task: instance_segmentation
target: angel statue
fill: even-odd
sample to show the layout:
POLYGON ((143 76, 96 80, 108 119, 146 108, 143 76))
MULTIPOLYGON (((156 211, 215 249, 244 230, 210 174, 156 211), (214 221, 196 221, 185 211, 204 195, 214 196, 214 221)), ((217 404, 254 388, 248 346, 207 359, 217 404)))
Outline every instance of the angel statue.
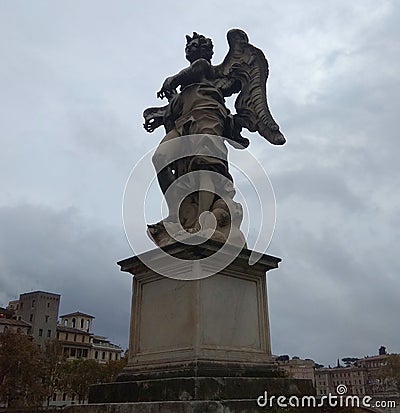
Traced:
POLYGON ((232 29, 227 34, 229 50, 223 62, 216 66, 212 66, 213 45, 212 40, 194 32, 192 36, 187 35, 185 53, 189 66, 165 80, 156 97, 169 100, 166 106, 146 109, 143 114, 145 131, 152 132, 161 125, 165 126, 166 134, 156 150, 152 159, 160 186, 169 209, 169 216, 156 224, 148 225, 148 234, 157 245, 161 247, 181 240, 191 234, 204 235, 208 238, 242 247, 246 247, 246 240, 240 229, 243 214, 241 205, 233 200, 235 193, 232 177, 229 172, 226 142, 238 149, 245 149, 249 144, 249 140, 241 135, 242 127, 258 133, 274 145, 285 144, 285 139, 269 111, 266 94, 266 83, 268 75, 268 63, 262 51, 250 44, 247 34, 239 29, 232 29), (235 102, 236 114, 232 115, 225 105, 225 98, 239 92, 235 102))

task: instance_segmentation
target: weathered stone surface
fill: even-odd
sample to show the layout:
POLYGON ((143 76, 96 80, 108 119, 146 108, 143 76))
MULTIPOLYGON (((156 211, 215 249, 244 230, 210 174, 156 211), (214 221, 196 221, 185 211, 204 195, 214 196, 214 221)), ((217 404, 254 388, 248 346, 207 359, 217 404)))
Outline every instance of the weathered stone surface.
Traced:
POLYGON ((295 380, 284 378, 240 377, 188 377, 181 378, 150 380, 143 380, 97 385, 92 387, 89 398, 89 403, 110 403, 133 402, 179 401, 201 400, 205 401, 228 400, 242 400, 246 399, 255 400, 267 390, 268 394, 283 395, 314 395, 314 388, 309 380, 295 380))
POLYGON ((158 249, 120 262, 121 269, 134 275, 129 355, 128 365, 119 380, 136 379, 138 374, 145 378, 162 377, 176 377, 175 371, 179 371, 185 376, 199 377, 198 369, 204 367, 218 376, 242 375, 245 370, 264 370, 264 376, 271 376, 265 372, 275 367, 271 355, 265 271, 277 267, 280 259, 265 255, 254 265, 249 264, 250 250, 230 249, 224 252, 219 251, 221 244, 209 241, 200 245, 172 245, 164 250, 158 249), (227 258, 227 266, 220 265, 227 258), (210 273, 215 275, 200 278, 210 273), (179 261, 170 259, 175 256, 179 261))
POLYGON ((360 408, 333 407, 305 408, 278 408, 280 407, 266 408, 258 407, 254 400, 227 400, 223 401, 192 401, 170 402, 138 403, 108 404, 99 404, 79 406, 71 406, 64 411, 67 413, 260 413, 264 412, 275 413, 284 411, 288 413, 357 413, 370 412, 372 411, 360 408))
POLYGON ((242 247, 246 245, 246 240, 240 229, 243 213, 243 207, 233 200, 235 193, 232 176, 229 171, 227 142, 237 149, 245 149, 249 144, 248 139, 241 136, 242 127, 258 133, 274 145, 285 144, 285 139, 269 110, 267 101, 266 84, 269 71, 267 61, 262 51, 250 44, 247 34, 239 29, 233 29, 226 33, 230 50, 221 64, 215 67, 211 63, 213 48, 212 40, 196 33, 191 37, 187 35, 186 57, 190 64, 178 73, 166 78, 157 96, 168 101, 167 106, 147 108, 144 112, 144 127, 149 133, 164 124, 166 134, 152 157, 159 184, 169 208, 168 218, 148 227, 148 235, 160 248, 182 239, 182 232, 191 233, 197 232, 200 228, 211 230, 210 238, 242 247), (226 106, 224 98, 240 92, 235 103, 236 114, 232 115, 226 106))

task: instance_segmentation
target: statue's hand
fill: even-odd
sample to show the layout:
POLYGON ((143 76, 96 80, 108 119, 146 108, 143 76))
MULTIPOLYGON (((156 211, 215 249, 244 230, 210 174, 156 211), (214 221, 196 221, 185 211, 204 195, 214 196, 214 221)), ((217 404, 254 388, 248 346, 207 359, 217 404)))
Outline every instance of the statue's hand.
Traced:
POLYGON ((145 110, 143 114, 145 122, 144 122, 143 126, 146 131, 150 133, 151 133, 160 126, 164 124, 164 121, 165 107, 161 108, 149 108, 145 110))
POLYGON ((160 119, 156 118, 149 118, 151 119, 146 119, 144 124, 143 125, 144 129, 148 132, 151 133, 160 126, 162 125, 162 121, 160 119))
POLYGON ((164 82, 162 87, 158 93, 157 91, 157 97, 161 99, 165 98, 164 97, 170 100, 173 95, 177 93, 175 89, 172 85, 173 85, 174 78, 172 77, 168 77, 164 82))

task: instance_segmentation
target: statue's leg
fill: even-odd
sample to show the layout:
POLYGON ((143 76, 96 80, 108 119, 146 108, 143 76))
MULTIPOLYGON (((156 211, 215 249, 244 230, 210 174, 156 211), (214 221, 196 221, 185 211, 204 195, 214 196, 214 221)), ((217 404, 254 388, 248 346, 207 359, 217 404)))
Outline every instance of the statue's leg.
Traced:
POLYGON ((214 201, 215 195, 215 186, 213 180, 209 174, 205 173, 200 175, 199 185, 201 189, 198 194, 198 218, 203 212, 210 211, 212 205, 214 201))
POLYGON ((169 162, 170 159, 173 159, 174 153, 174 144, 173 139, 179 136, 178 132, 174 129, 168 133, 161 142, 155 152, 152 158, 153 164, 156 170, 158 182, 161 190, 166 200, 169 210, 169 216, 165 219, 168 221, 177 221, 178 211, 178 201, 174 192, 175 191, 167 191, 171 184, 175 181, 176 177, 174 173, 174 162, 169 162))
POLYGON ((173 129, 166 135, 160 143, 152 157, 152 161, 156 171, 159 184, 164 195, 168 188, 176 178, 173 172, 173 164, 172 160, 174 155, 174 144, 173 139, 179 136, 179 135, 176 129, 173 129))
MULTIPOLYGON (((199 147, 199 151, 202 155, 195 157, 192 164, 192 169, 199 170, 205 169, 205 173, 200 173, 199 184, 200 190, 198 194, 198 218, 203 212, 210 211, 215 200, 216 187, 220 183, 214 181, 219 178, 215 175, 211 175, 207 171, 213 171, 214 169, 208 162, 222 164, 227 157, 226 148, 221 138, 225 120, 221 113, 213 111, 211 112, 203 111, 195 115, 196 120, 192 123, 190 132, 193 134, 206 135, 202 138, 200 137, 195 141, 199 147), (215 152, 223 154, 220 158, 211 159, 215 152), (205 150, 206 147, 211 149, 209 156, 205 150)), ((198 226, 201 224, 198 222, 198 226)))

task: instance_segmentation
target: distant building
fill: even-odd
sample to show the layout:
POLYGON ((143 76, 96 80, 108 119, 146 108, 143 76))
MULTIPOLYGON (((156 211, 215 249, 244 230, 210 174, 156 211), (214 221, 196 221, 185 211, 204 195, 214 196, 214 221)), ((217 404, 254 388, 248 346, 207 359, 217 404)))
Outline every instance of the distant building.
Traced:
MULTIPOLYGON (((63 346, 63 351, 67 360, 81 359, 91 359, 95 360, 99 363, 105 363, 110 360, 120 360, 122 353, 122 348, 112 343, 105 337, 94 335, 92 331, 93 321, 95 317, 78 311, 60 316, 60 322, 57 328, 57 338, 63 346)), ((65 393, 57 392, 53 396, 50 404, 55 406, 60 405, 72 404, 76 401, 65 393)))
MULTIPOLYGON (((81 359, 92 359, 100 363, 106 363, 112 360, 119 360, 123 352, 121 347, 112 343, 104 336, 96 335, 92 332, 94 316, 78 311, 60 316, 60 322, 58 322, 59 316, 60 295, 42 291, 37 291, 21 294, 18 300, 9 301, 7 309, 0 309, 0 333, 9 329, 31 335, 38 346, 43 348, 47 340, 56 339, 60 342, 63 348, 63 352, 67 360, 81 359)), ((60 405, 73 404, 74 400, 68 397, 66 393, 56 392, 52 398, 51 405, 60 405)))
POLYGON ((367 373, 367 387, 370 394, 379 395, 385 395, 398 393, 396 391, 396 386, 394 386, 392 380, 388 379, 382 379, 382 373, 383 367, 386 366, 389 355, 386 352, 379 355, 372 356, 368 356, 364 358, 359 360, 359 365, 366 369, 367 373))
POLYGON ((336 390, 338 385, 345 385, 347 389, 346 395, 365 395, 367 387, 367 373, 366 369, 359 366, 350 366, 348 367, 322 368, 316 369, 315 374, 315 382, 317 395, 337 394, 336 390))
POLYGON ((311 380, 315 387, 315 362, 310 359, 301 359, 295 355, 291 360, 288 356, 277 356, 276 360, 279 366, 284 369, 288 376, 288 377, 298 379, 306 379, 311 380))
POLYGON ((18 320, 25 321, 31 325, 30 333, 39 347, 43 347, 46 340, 52 339, 56 338, 56 330, 60 300, 60 296, 61 295, 42 291, 34 291, 36 292, 25 293, 20 295, 19 300, 10 301, 10 302, 7 308, 14 312, 14 316, 18 320))
POLYGON ((392 380, 388 379, 382 379, 382 368, 386 365, 388 356, 384 347, 379 348, 379 355, 365 357, 357 360, 354 364, 346 367, 341 366, 333 368, 324 368, 316 369, 315 375, 316 379, 316 389, 318 395, 330 394, 337 394, 336 390, 337 386, 341 384, 346 386, 347 390, 346 394, 355 395, 380 396, 396 395, 392 380))
POLYGON ((65 327, 75 328, 88 333, 92 333, 92 324, 95 317, 78 311, 60 316, 61 321, 60 324, 65 327))
POLYGON ((28 335, 30 334, 31 324, 24 321, 15 319, 13 311, 0 307, 0 333, 3 333, 9 331, 16 333, 22 333, 28 335))
POLYGON ((64 353, 68 359, 83 358, 93 359, 101 363, 105 363, 110 360, 119 360, 123 351, 121 347, 111 343, 106 337, 100 336, 93 334, 92 329, 93 321, 95 317, 81 312, 75 312, 60 316, 60 323, 57 327, 57 338, 62 344, 64 349, 64 353))
POLYGON ((120 360, 122 353, 122 349, 118 346, 110 342, 106 337, 93 335, 92 342, 92 358, 101 363, 105 363, 112 360, 120 360))

